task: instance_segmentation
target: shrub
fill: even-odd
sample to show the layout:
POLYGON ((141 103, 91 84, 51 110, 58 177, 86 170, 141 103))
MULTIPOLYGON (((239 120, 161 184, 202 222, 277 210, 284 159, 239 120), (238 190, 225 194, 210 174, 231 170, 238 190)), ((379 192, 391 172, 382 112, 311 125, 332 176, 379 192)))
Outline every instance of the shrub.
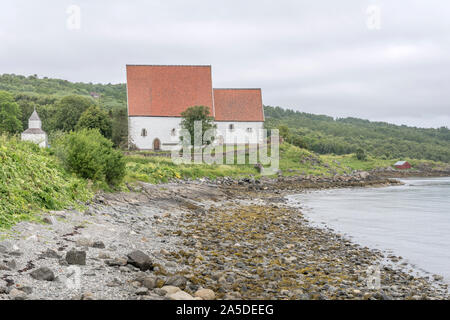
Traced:
POLYGON ((364 150, 360 148, 356 151, 356 156, 358 160, 363 161, 364 161, 368 158, 367 157, 364 150))
POLYGON ((99 107, 94 105, 89 108, 83 113, 79 119, 75 128, 76 130, 80 130, 84 128, 89 129, 98 129, 103 136, 107 138, 111 138, 112 134, 112 124, 108 114, 99 107))
POLYGON ((55 154, 59 157, 66 168, 70 171, 85 179, 90 179, 97 182, 105 182, 111 186, 116 186, 120 184, 125 175, 125 161, 121 152, 113 148, 113 143, 107 139, 96 129, 83 129, 76 132, 71 132, 61 137, 55 141, 55 154))
POLYGON ((0 228, 8 228, 20 221, 37 219, 36 213, 47 210, 60 210, 70 206, 76 206, 81 202, 86 202, 91 198, 92 194, 85 181, 70 175, 65 171, 54 157, 45 149, 40 148, 31 142, 22 142, 15 138, 9 138, 5 136, 0 136, 0 228))

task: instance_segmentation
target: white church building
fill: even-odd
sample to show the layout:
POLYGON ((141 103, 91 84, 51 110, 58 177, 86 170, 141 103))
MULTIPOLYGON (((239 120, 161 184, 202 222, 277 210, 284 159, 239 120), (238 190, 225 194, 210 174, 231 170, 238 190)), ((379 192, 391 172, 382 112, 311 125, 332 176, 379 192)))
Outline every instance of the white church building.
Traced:
POLYGON ((223 144, 258 144, 262 139, 260 130, 264 128, 264 116, 261 89, 214 89, 212 83, 211 66, 147 65, 127 65, 127 89, 129 129, 129 144, 141 150, 171 150, 178 147, 180 142, 179 134, 181 120, 181 113, 191 106, 207 106, 210 110, 210 114, 215 120, 217 126, 216 133, 216 143, 223 144))
POLYGON ((36 111, 37 110, 34 110, 28 121, 28 129, 24 131, 21 135, 21 139, 24 141, 30 141, 37 144, 41 147, 47 147, 48 145, 48 138, 46 133, 42 129, 42 123, 36 111))

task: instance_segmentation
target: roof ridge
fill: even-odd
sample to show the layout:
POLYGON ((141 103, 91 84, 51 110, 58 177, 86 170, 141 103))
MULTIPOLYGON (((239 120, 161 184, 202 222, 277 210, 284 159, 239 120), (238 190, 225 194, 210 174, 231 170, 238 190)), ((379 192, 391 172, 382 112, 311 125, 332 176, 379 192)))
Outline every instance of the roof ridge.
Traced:
POLYGON ((212 65, 177 65, 168 65, 160 64, 162 65, 154 64, 126 64, 126 66, 149 66, 166 67, 211 67, 212 65))
POLYGON ((260 88, 213 88, 213 90, 263 90, 260 88))

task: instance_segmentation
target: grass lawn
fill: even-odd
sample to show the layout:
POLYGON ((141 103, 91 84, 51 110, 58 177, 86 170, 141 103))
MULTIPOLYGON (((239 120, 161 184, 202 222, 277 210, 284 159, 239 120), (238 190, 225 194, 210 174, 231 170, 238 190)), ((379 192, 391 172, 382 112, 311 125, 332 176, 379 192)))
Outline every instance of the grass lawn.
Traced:
MULTIPOLYGON (((378 168, 385 168, 391 166, 396 162, 400 160, 405 160, 410 162, 414 166, 421 164, 426 164, 435 168, 446 164, 426 160, 404 159, 380 159, 369 156, 365 161, 358 160, 354 154, 344 155, 318 155, 307 150, 296 147, 287 143, 280 144, 280 159, 279 166, 284 176, 301 175, 333 176, 337 174, 341 174, 350 173, 355 170, 367 171, 378 168)), ((127 157, 127 173, 126 182, 141 181, 155 183, 168 182, 171 178, 186 179, 190 178, 193 179, 205 177, 214 178, 227 176, 237 178, 248 177, 250 176, 259 177, 260 175, 254 165, 246 164, 225 164, 219 165, 197 164, 175 164, 169 157, 146 157, 136 152, 135 154, 127 157)), ((244 148, 235 148, 236 152, 244 148)))

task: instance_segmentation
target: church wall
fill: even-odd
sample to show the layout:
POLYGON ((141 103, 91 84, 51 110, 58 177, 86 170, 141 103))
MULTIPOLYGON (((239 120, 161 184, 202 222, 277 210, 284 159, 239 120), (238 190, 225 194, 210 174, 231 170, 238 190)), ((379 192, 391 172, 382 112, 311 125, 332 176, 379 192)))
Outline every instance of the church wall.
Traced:
POLYGON ((179 147, 175 146, 179 143, 179 137, 178 135, 180 127, 181 118, 177 117, 129 117, 129 136, 131 141, 139 150, 152 150, 155 138, 160 140, 160 146, 161 150, 171 150, 179 147), (142 136, 142 130, 145 129, 147 134, 146 136, 142 136), (175 135, 172 135, 172 130, 175 129, 175 135))
POLYGON ((263 122, 236 122, 220 121, 216 122, 217 126, 217 141, 220 143, 222 140, 224 144, 247 144, 245 143, 255 144, 259 143, 261 140, 259 136, 262 133, 258 132, 263 128, 263 122), (232 125, 234 129, 230 130, 230 125, 232 125))
POLYGON ((47 147, 48 143, 48 139, 47 134, 43 133, 44 134, 28 134, 22 133, 21 138, 24 141, 30 141, 37 144, 41 147, 47 147))
MULTIPOLYGON (((165 150, 169 151, 179 147, 179 134, 181 118, 175 117, 129 117, 129 136, 131 141, 139 150, 153 150, 154 139, 159 139, 161 143, 160 146, 161 150, 165 150), (146 131, 146 136, 141 135, 144 128, 146 131), (172 129, 175 129, 176 134, 172 135, 172 129)), ((259 130, 263 129, 263 122, 221 122, 216 122, 217 127, 216 136, 216 143, 231 144, 246 144, 244 143, 256 144, 260 142, 259 130), (234 129, 230 131, 230 125, 233 125, 234 129)))

